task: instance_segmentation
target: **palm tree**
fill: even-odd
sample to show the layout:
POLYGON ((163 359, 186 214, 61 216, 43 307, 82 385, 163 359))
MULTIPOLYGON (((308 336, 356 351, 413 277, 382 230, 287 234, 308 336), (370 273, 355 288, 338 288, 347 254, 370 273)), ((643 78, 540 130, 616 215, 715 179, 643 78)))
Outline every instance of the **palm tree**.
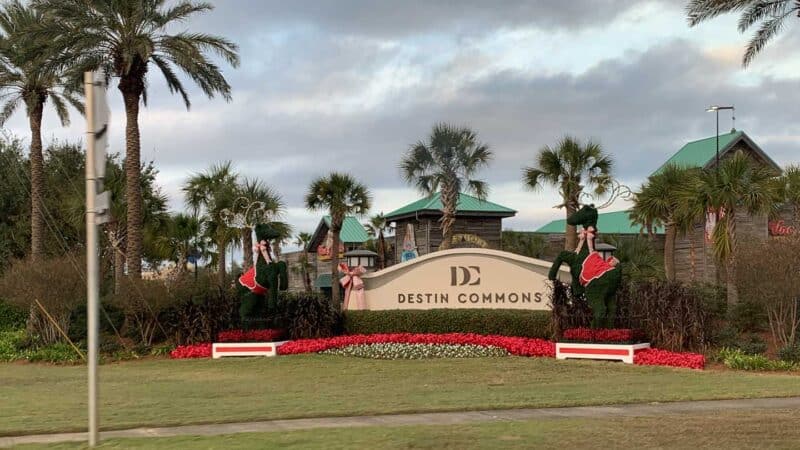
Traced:
POLYGON ((252 236, 254 224, 270 222, 281 215, 285 208, 285 204, 281 196, 274 190, 258 179, 245 179, 240 185, 237 199, 232 212, 241 216, 241 237, 244 256, 243 265, 243 271, 249 270, 253 263, 253 245, 252 236))
POLYGON ((370 218, 370 221, 364 224, 369 236, 378 240, 378 265, 379 269, 385 268, 386 262, 386 246, 384 233, 390 231, 391 227, 384 214, 382 213, 375 215, 370 218))
MULTIPOLYGON (((558 190, 563 202, 555 208, 566 208, 566 217, 572 215, 579 207, 580 199, 584 193, 584 189, 591 189, 594 195, 601 195, 607 191, 613 181, 611 174, 613 166, 613 159, 603 152, 601 145, 590 140, 584 146, 574 137, 566 136, 559 141, 554 149, 546 145, 539 152, 536 158, 536 166, 525 168, 523 172, 525 186, 534 191, 546 185, 555 186, 558 190)), ((565 250, 574 250, 577 245, 577 237, 576 226, 566 225, 565 234, 565 250)))
POLYGON ((127 248, 128 275, 138 278, 141 274, 142 238, 142 202, 138 174, 140 166, 140 134, 138 121, 140 102, 147 102, 146 76, 151 64, 161 72, 171 93, 180 94, 187 109, 191 106, 189 97, 183 84, 176 73, 176 67, 201 88, 204 94, 211 98, 218 94, 229 101, 231 97, 231 88, 217 65, 209 59, 209 52, 219 56, 233 66, 238 66, 237 45, 221 37, 185 31, 170 33, 193 15, 213 10, 212 4, 181 0, 168 5, 166 0, 113 1, 103 0, 36 0, 34 4, 48 15, 56 19, 34 30, 33 35, 53 43, 55 53, 65 56, 63 63, 85 70, 104 69, 106 73, 119 79, 118 88, 122 92, 126 116, 126 189, 128 213, 127 248))
POLYGON ((203 219, 192 215, 181 213, 171 215, 167 227, 167 232, 157 237, 154 244, 160 249, 163 256, 167 259, 176 263, 178 275, 182 275, 186 273, 189 257, 195 253, 201 245, 202 241, 200 237, 204 224, 203 219))
POLYGON ((663 226, 665 230, 664 260, 663 264, 666 278, 671 281, 675 279, 675 248, 676 238, 689 232, 702 216, 692 215, 698 211, 689 205, 690 197, 681 194, 685 190, 691 190, 699 182, 697 169, 681 167, 673 164, 669 164, 660 170, 657 174, 650 176, 639 192, 634 194, 634 204, 630 216, 633 222, 643 225, 651 232, 654 227, 663 226))
POLYGON ((273 254, 277 260, 282 256, 282 245, 290 240, 292 236, 293 232, 292 227, 288 223, 277 221, 272 221, 270 223, 274 230, 278 232, 278 237, 274 239, 272 243, 273 249, 273 254))
POLYGON ((4 124, 21 103, 25 104, 31 135, 30 153, 31 231, 31 258, 40 259, 44 252, 44 241, 45 225, 43 212, 44 184, 43 160, 41 130, 44 107, 48 100, 51 102, 63 126, 69 125, 68 103, 83 114, 83 106, 76 95, 76 85, 69 80, 64 71, 51 67, 50 53, 44 50, 42 45, 25 32, 43 21, 43 14, 38 10, 27 6, 16 0, 11 0, 0 6, 0 91, 4 100, 0 114, 0 127, 4 124))
POLYGON ((784 200, 785 204, 792 208, 794 226, 800 225, 800 165, 790 165, 785 168, 780 181, 781 189, 781 194, 784 200))
POLYGON ((221 286, 226 283, 226 250, 231 243, 237 241, 241 235, 238 229, 228 226, 224 221, 224 211, 233 208, 235 200, 238 198, 239 190, 238 175, 234 170, 230 162, 226 162, 213 166, 205 172, 193 175, 184 183, 183 190, 186 204, 192 209, 194 215, 204 215, 205 225, 204 232, 215 243, 218 280, 221 286))
POLYGON ((311 284, 310 269, 311 267, 309 259, 308 247, 313 237, 311 233, 305 232, 301 232, 296 237, 294 244, 301 247, 303 252, 299 265, 300 272, 303 279, 305 288, 307 292, 311 292, 312 288, 311 284))
POLYGON ((755 57, 782 29, 786 18, 800 15, 800 2, 794 0, 691 0, 687 8, 688 22, 692 27, 700 23, 723 14, 738 12, 742 12, 738 24, 739 33, 743 33, 756 24, 761 24, 748 44, 742 62, 746 68, 755 57))
POLYGON ((737 301, 737 294, 734 281, 738 242, 736 232, 737 214, 746 214, 752 216, 763 216, 774 212, 781 202, 779 181, 775 172, 754 162, 743 152, 738 150, 734 155, 721 161, 718 172, 714 169, 706 170, 701 173, 699 184, 683 191, 683 195, 698 199, 692 203, 694 210, 692 214, 701 216, 710 210, 720 211, 719 218, 713 231, 713 249, 716 260, 725 265, 729 306, 737 301))
POLYGON ((338 272, 340 235, 345 217, 353 214, 361 216, 367 213, 371 206, 371 197, 367 188, 348 174, 334 172, 325 177, 320 177, 313 180, 305 197, 305 206, 312 211, 327 210, 331 218, 332 248, 331 268, 332 300, 334 304, 339 304, 340 300, 338 278, 338 272))
POLYGON ((488 164, 492 157, 492 153, 487 145, 478 141, 477 134, 466 127, 457 127, 443 123, 434 126, 427 142, 420 141, 411 147, 401 162, 402 175, 406 182, 413 185, 425 195, 431 195, 441 190, 442 215, 442 242, 440 249, 450 248, 457 209, 460 192, 471 192, 481 199, 485 199, 489 189, 485 182, 473 178, 477 171, 488 164))

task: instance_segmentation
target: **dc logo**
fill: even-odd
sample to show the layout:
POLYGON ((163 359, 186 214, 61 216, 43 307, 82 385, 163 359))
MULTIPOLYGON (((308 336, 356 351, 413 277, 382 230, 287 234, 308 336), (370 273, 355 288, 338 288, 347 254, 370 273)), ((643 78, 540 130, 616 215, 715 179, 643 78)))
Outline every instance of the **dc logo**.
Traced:
POLYGON ((450 266, 451 282, 451 286, 460 286, 469 285, 471 286, 480 285, 480 266, 450 266))

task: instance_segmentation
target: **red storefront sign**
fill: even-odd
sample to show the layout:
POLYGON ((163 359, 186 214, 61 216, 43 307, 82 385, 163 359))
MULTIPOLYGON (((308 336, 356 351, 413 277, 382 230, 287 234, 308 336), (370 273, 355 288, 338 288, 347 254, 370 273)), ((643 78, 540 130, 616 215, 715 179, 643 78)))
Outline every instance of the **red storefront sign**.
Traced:
POLYGON ((768 223, 769 235, 772 236, 786 236, 791 235, 796 233, 796 227, 785 224, 783 220, 779 220, 777 221, 771 221, 768 223))

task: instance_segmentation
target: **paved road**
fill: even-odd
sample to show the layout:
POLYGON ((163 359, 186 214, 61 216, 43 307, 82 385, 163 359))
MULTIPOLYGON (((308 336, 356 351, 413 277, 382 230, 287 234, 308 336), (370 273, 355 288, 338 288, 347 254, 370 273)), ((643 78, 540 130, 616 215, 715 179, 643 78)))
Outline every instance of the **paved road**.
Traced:
MULTIPOLYGON (((218 435, 251 432, 268 432, 322 428, 411 425, 442 425, 498 421, 517 421, 544 418, 603 418, 611 416, 622 416, 635 417, 674 414, 738 410, 767 409, 800 409, 800 397, 778 398, 702 401, 554 408, 513 409, 362 416, 313 418, 218 424, 195 425, 155 428, 139 428, 102 432, 100 439, 185 436, 190 435, 218 435)), ((87 433, 59 433, 8 437, 0 437, 0 447, 9 447, 17 445, 35 443, 52 443, 87 440, 87 433)))

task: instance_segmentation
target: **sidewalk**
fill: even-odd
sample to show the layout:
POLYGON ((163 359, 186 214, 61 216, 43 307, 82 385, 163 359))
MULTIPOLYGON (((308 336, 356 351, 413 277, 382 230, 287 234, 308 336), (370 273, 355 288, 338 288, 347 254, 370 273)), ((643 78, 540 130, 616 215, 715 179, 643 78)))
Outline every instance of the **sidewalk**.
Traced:
MULTIPOLYGON (((294 419, 218 424, 196 425, 155 428, 139 428, 102 432, 100 439, 125 438, 165 437, 192 435, 218 435, 251 432, 271 432, 323 428, 412 425, 443 425, 497 421, 516 421, 546 418, 599 418, 628 416, 632 417, 737 410, 766 409, 791 409, 800 408, 800 397, 772 398, 702 401, 554 408, 514 409, 428 413, 294 419)), ((86 433, 60 433, 9 437, 0 437, 0 447, 10 447, 23 444, 42 443, 46 444, 73 441, 87 441, 86 433)))

